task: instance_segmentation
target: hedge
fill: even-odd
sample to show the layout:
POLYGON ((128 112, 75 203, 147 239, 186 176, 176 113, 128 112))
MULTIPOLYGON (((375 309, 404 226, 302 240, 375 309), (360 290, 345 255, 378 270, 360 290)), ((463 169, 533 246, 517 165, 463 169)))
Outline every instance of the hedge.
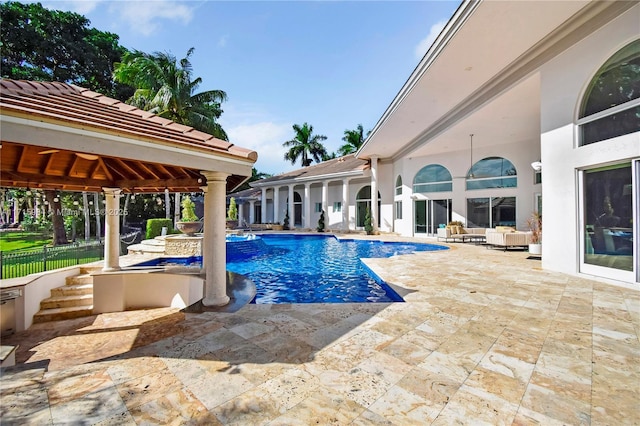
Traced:
POLYGON ((163 219, 151 219, 147 220, 146 227, 146 239, 152 239, 162 234, 162 228, 165 227, 167 228, 167 234, 171 234, 177 232, 173 230, 173 223, 171 219, 163 219))

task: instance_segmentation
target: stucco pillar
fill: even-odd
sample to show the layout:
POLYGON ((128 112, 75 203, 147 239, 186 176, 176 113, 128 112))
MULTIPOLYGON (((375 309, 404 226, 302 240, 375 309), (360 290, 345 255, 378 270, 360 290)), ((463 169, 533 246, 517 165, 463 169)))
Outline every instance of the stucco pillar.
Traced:
POLYGON ((205 188, 204 215, 204 235, 202 244, 203 264, 205 271, 205 283, 204 296, 202 302, 205 306, 219 306, 226 305, 230 300, 226 293, 226 228, 226 180, 228 176, 226 173, 202 171, 207 180, 207 184, 205 188))
POLYGON ((325 213, 325 215, 328 219, 328 181, 324 181, 322 185, 322 209, 325 213))
POLYGON ((267 188, 262 187, 264 188, 261 188, 261 218, 262 223, 266 223, 267 221, 267 188))
POLYGON ((303 227, 309 229, 311 228, 311 224, 310 193, 310 184, 306 183, 304 186, 304 223, 303 227))
POLYGON ((378 219, 379 215, 378 208, 378 158, 374 156, 370 158, 371 164, 371 217, 373 229, 376 230, 378 229, 378 219))
POLYGON ((115 271, 120 269, 119 262, 120 251, 119 236, 120 223, 119 219, 120 199, 121 189, 117 188, 103 188, 106 202, 105 207, 105 231, 103 271, 115 271))
POLYGON ((244 214, 244 204, 243 202, 237 204, 238 212, 238 226, 241 227, 243 226, 243 222, 245 221, 244 214))
POLYGON ((249 224, 251 224, 255 223, 255 200, 250 200, 249 203, 249 209, 250 207, 249 216, 249 224))
POLYGON ((280 223, 279 220, 279 208, 280 210, 279 201, 279 192, 280 187, 278 186, 273 188, 273 223, 280 223))
POLYGON ((349 209, 348 201, 349 199, 349 179, 343 179, 342 208, 342 226, 344 230, 349 230, 349 215, 348 217, 349 209))
POLYGON ((294 185, 288 185, 288 204, 287 206, 289 218, 289 226, 290 230, 295 228, 295 221, 294 198, 294 185))

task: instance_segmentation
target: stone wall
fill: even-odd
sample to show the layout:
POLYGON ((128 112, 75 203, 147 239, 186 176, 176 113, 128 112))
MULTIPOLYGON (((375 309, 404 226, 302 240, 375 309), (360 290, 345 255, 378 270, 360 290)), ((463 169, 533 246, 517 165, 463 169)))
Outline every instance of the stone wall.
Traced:
POLYGON ((202 256, 202 236, 194 236, 192 237, 184 235, 176 235, 174 236, 170 236, 165 239, 165 254, 169 256, 202 256))

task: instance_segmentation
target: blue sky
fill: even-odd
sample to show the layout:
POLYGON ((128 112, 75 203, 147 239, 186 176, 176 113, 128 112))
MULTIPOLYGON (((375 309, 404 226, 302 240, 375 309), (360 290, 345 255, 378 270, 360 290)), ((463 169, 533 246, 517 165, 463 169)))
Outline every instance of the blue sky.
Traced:
POLYGON ((292 124, 307 122, 314 126, 314 133, 329 137, 324 143, 331 153, 343 143, 344 131, 362 124, 366 132, 374 126, 435 38, 459 5, 459 1, 317 1, 313 2, 283 1, 94 1, 41 1, 46 8, 75 11, 89 18, 94 28, 119 34, 121 46, 150 53, 161 51, 170 52, 180 60, 192 46, 196 49, 191 59, 195 75, 204 79, 198 90, 222 89, 228 93, 220 122, 228 133, 230 141, 240 146, 256 150, 260 157, 255 167, 261 172, 280 173, 301 167, 285 161, 282 143, 293 138, 292 124))

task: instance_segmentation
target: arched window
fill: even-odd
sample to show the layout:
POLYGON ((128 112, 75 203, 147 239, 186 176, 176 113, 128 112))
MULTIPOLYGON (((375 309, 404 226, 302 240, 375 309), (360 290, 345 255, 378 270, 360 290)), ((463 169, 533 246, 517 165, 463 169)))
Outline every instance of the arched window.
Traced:
POLYGON ((475 163, 469 171, 466 177, 466 190, 494 188, 508 188, 517 186, 517 173, 515 168, 509 160, 501 157, 488 157, 475 163))
POLYGON ((430 192, 441 192, 452 191, 452 177, 449 171, 441 165, 434 164, 423 167, 415 176, 413 184, 413 193, 430 192))
POLYGON ((586 145, 623 135, 640 131, 640 39, 630 43, 615 54, 598 70, 587 89, 581 106, 578 124, 581 130, 580 146, 586 145))
POLYGON ((403 186, 402 179, 402 178, 399 174, 396 180, 395 191, 396 196, 397 195, 401 195, 402 193, 402 184, 403 186))

